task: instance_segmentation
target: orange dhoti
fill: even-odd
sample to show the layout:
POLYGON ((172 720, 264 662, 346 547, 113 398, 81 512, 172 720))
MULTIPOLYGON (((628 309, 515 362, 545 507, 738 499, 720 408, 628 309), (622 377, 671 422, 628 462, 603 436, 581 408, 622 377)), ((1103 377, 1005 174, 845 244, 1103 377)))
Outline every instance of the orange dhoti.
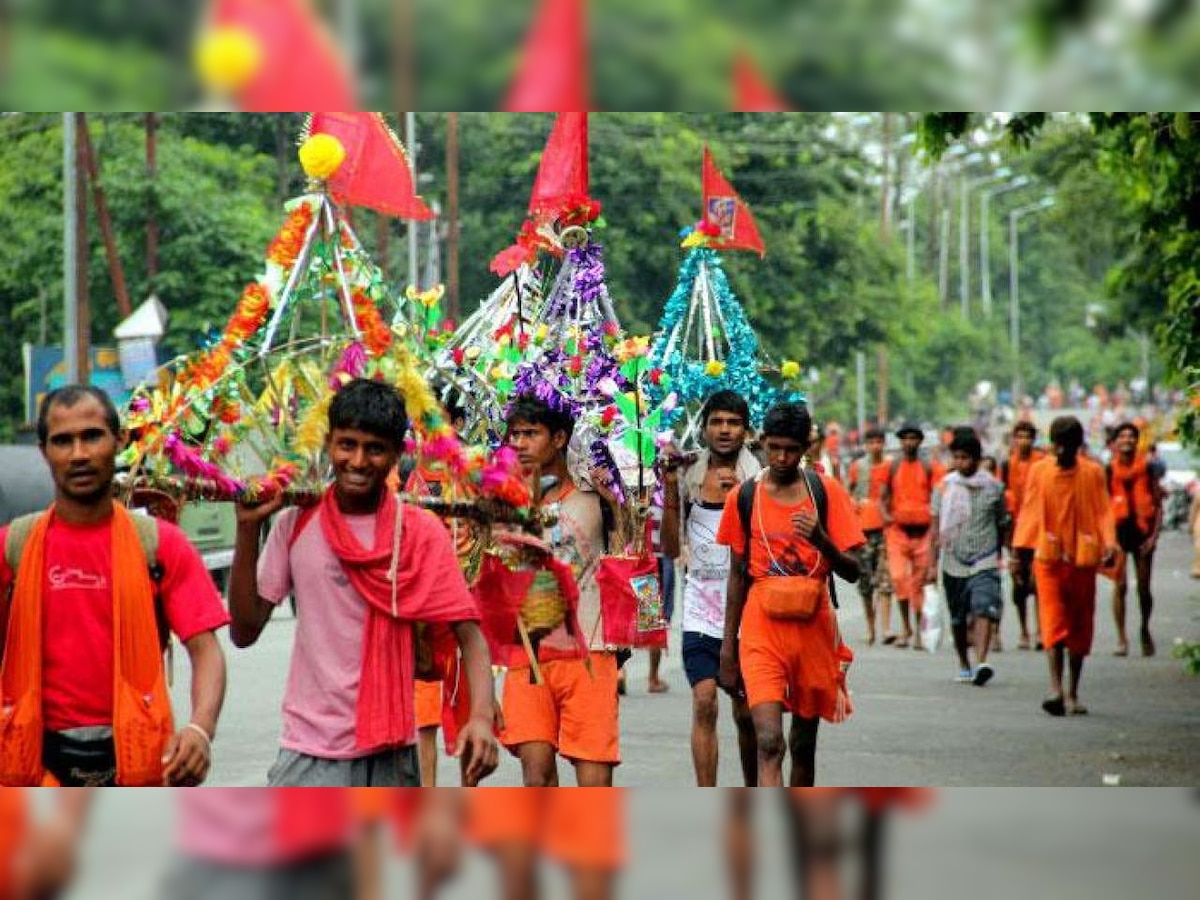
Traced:
POLYGON ((468 832, 477 844, 490 850, 513 844, 536 847, 552 859, 571 867, 612 870, 623 866, 625 858, 623 790, 618 788, 574 790, 555 788, 489 788, 470 792, 468 798, 468 832))
POLYGON ((1064 563, 1049 563, 1035 560, 1034 572, 1038 589, 1038 613, 1043 643, 1048 648, 1063 644, 1073 656, 1085 656, 1090 653, 1094 634, 1097 569, 1089 567, 1078 567, 1064 563))
POLYGON ((896 599, 911 603, 917 613, 922 612, 925 580, 930 560, 931 534, 929 530, 919 536, 912 536, 898 526, 894 525, 887 529, 887 550, 889 570, 896 599))

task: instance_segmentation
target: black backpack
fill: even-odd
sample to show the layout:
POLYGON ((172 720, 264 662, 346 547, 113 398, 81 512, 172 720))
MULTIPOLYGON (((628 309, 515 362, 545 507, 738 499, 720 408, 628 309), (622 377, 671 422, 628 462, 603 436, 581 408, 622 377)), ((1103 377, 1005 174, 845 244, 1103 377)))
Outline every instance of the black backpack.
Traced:
MULTIPOLYGON (((749 570, 751 535, 751 520, 755 494, 759 478, 751 478, 743 483, 739 490, 737 505, 745 540, 743 551, 743 577, 747 582, 751 581, 749 570)), ((825 487, 819 476, 812 474, 802 467, 801 472, 814 502, 822 528, 827 530, 828 512, 828 499, 825 487)), ((831 601, 835 609, 839 609, 834 574, 830 572, 829 583, 831 601)))

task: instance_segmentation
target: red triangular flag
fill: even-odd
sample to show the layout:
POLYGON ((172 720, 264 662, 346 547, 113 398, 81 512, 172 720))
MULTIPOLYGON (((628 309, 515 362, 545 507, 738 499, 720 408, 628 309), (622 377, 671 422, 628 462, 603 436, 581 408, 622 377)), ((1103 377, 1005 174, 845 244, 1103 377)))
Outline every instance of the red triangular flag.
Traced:
POLYGON ((733 112, 783 112, 790 111, 790 107, 784 99, 776 93, 761 74, 750 55, 742 50, 734 61, 733 81, 734 95, 733 112))
POLYGON ((310 134, 327 134, 338 139, 347 153, 344 161, 328 182, 330 193, 340 203, 369 208, 385 214, 408 219, 430 219, 435 216, 415 192, 411 166, 399 141, 378 113, 321 112, 313 114, 310 125, 310 134))
POLYGON ((709 245, 717 249, 743 249, 757 251, 761 257, 765 255, 765 247, 749 208, 718 169, 713 160, 709 149, 706 145, 703 152, 702 188, 704 219, 720 228, 720 236, 713 239, 709 245))
POLYGON ((565 201, 581 200, 587 197, 589 184, 588 161, 588 116, 586 112, 565 112, 559 114, 547 142, 539 167, 529 205, 530 214, 541 219, 552 218, 559 213, 565 201))
POLYGON ((504 107, 508 112, 563 112, 589 109, 588 71, 589 65, 586 32, 586 0, 543 0, 523 48, 519 70, 510 88, 504 107))
POLYGON ((239 109, 250 112, 332 110, 354 109, 358 105, 352 80, 333 42, 304 0, 215 0, 210 21, 214 28, 240 28, 252 35, 258 44, 260 62, 258 70, 235 98, 239 109))

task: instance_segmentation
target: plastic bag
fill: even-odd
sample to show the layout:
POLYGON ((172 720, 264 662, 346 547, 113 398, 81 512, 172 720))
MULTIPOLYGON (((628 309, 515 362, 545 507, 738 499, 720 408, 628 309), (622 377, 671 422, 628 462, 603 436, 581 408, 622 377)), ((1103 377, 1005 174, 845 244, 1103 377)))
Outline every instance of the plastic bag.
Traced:
POLYGON ((924 588, 924 598, 920 626, 921 637, 924 648, 930 653, 935 653, 940 648, 944 627, 944 605, 939 588, 934 584, 926 584, 924 588))

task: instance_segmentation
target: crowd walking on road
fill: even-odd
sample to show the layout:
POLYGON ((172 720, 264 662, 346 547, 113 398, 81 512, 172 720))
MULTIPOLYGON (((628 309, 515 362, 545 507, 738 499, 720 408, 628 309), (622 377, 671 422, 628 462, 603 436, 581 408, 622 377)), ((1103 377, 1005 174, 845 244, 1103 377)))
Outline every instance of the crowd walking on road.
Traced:
MULTIPOLYGON (((49 394, 41 405, 37 436, 57 492, 51 509, 13 521, 0 530, 0 688, 0 782, 6 785, 197 785, 208 777, 225 689, 225 659, 215 632, 228 625, 236 652, 250 653, 280 603, 293 599, 299 616, 281 713, 281 746, 263 782, 273 786, 414 786, 433 782, 436 729, 444 727, 464 784, 478 784, 496 769, 503 749, 519 763, 525 786, 557 786, 561 761, 580 786, 612 786, 622 759, 620 679, 630 649, 607 640, 598 569, 609 548, 620 502, 599 478, 581 484, 567 460, 575 423, 569 413, 535 394, 515 396, 507 409, 504 439, 555 520, 537 545, 579 597, 565 617, 499 655, 483 630, 489 595, 468 577, 464 534, 395 491, 409 422, 401 394, 383 383, 358 378, 347 383, 328 408, 331 484, 315 504, 282 509, 282 498, 240 503, 228 612, 194 549, 175 525, 133 512, 113 499, 115 461, 124 437, 115 406, 99 389, 70 386, 49 394), (180 642, 191 660, 191 711, 180 728, 167 696, 168 646, 180 642)), ((856 584, 868 646, 923 649, 927 595, 946 610, 959 682, 983 687, 1004 675, 996 660, 1007 569, 1021 650, 1046 653, 1049 686, 1040 708, 1053 717, 1088 713, 1080 693, 1085 661, 1093 649, 1098 578, 1111 579, 1117 656, 1129 655, 1127 595, 1136 590, 1136 642, 1142 656, 1154 656, 1152 573, 1165 507, 1160 468, 1132 421, 1114 426, 1108 465, 1098 462, 1077 417, 1055 418, 1044 449, 1032 422, 1017 422, 990 469, 983 436, 969 426, 950 428, 932 454, 919 424, 865 430, 860 453, 849 441, 829 448, 803 404, 777 403, 754 430, 748 398, 726 389, 709 395, 699 415, 699 450, 663 453, 656 547, 680 575, 683 666, 691 692, 690 755, 697 785, 717 785, 720 733, 735 735, 744 785, 785 784, 815 784, 818 726, 850 718, 853 642, 838 623, 837 579, 856 584)), ((439 474, 418 469, 407 480, 428 492, 439 474)))

